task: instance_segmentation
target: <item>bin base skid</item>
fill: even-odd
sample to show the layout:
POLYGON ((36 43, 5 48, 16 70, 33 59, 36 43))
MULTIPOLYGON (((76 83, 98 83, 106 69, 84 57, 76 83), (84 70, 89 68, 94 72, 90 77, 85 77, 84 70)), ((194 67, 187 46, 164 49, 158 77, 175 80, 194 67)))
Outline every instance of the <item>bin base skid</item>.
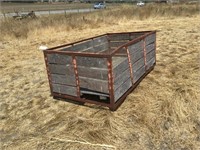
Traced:
POLYGON ((83 98, 79 97, 76 97, 68 95, 57 93, 52 93, 53 98, 58 100, 62 100, 73 103, 81 105, 85 105, 83 104, 88 103, 104 106, 107 107, 112 111, 116 111, 119 107, 124 101, 128 95, 129 94, 134 90, 137 86, 145 77, 147 75, 154 69, 155 64, 150 68, 146 71, 146 72, 132 87, 127 90, 125 94, 121 96, 119 100, 112 105, 111 103, 107 103, 105 102, 99 101, 88 99, 83 98))

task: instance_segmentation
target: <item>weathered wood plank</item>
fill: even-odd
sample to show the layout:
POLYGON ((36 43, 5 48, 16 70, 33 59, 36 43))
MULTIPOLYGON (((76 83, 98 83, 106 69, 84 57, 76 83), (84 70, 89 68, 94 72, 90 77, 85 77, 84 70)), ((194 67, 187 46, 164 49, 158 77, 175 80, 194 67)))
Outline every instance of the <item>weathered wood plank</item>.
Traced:
POLYGON ((108 71, 109 70, 100 68, 88 67, 78 66, 78 75, 81 76, 91 78, 105 80, 109 79, 108 78, 108 71))
POLYGON ((137 52, 138 51, 143 51, 143 41, 139 41, 139 42, 133 44, 129 46, 128 45, 128 49, 131 55, 132 54, 133 54, 137 52))
POLYGON ((102 93, 91 90, 85 89, 86 88, 81 88, 80 91, 82 94, 86 94, 97 95, 107 97, 109 97, 109 94, 102 93))
POLYGON ((155 57, 154 57, 149 61, 148 60, 146 68, 147 70, 151 67, 152 67, 155 62, 155 57))
POLYGON ((129 33, 124 33, 122 34, 114 34, 108 35, 108 36, 111 42, 112 41, 119 41, 126 40, 130 40, 130 38, 129 33))
POLYGON ((155 43, 152 43, 146 46, 146 53, 148 53, 153 50, 155 50, 155 43))
POLYGON ((81 51, 89 49, 93 47, 93 40, 89 40, 87 41, 81 42, 74 45, 73 44, 73 49, 72 47, 73 51, 81 51))
POLYGON ((76 86, 76 80, 74 75, 65 75, 51 74, 51 79, 52 83, 59 84, 63 84, 76 86))
POLYGON ((114 90, 115 90, 119 87, 129 78, 130 78, 130 70, 128 67, 128 69, 120 73, 122 74, 120 75, 116 78, 114 78, 114 90))
POLYGON ((145 65, 144 61, 144 57, 142 57, 134 63, 133 63, 131 59, 132 67, 133 71, 135 71, 135 72, 143 66, 145 65))
POLYGON ((67 55, 55 54, 47 54, 48 63, 63 64, 72 64, 72 57, 67 55))
POLYGON ((124 71, 129 67, 128 58, 126 57, 114 57, 112 58, 113 60, 113 77, 116 78, 124 71), (118 58, 118 60, 116 59, 118 58))
POLYGON ((107 36, 103 36, 95 38, 93 40, 93 46, 101 45, 103 43, 108 43, 107 36))
POLYGON ((85 88, 91 90, 100 92, 105 93, 109 93, 108 86, 108 81, 103 80, 95 79, 84 77, 79 76, 80 86, 81 88, 85 88))
POLYGON ((130 55, 132 63, 136 63, 135 62, 143 57, 144 57, 144 53, 143 50, 139 50, 134 53, 130 53, 130 55))
POLYGON ((114 91, 114 98, 115 102, 129 89, 132 85, 131 78, 128 79, 128 80, 124 82, 124 84, 119 87, 119 88, 114 91))
POLYGON ((124 44, 125 44, 129 41, 111 41, 110 44, 111 49, 112 48, 116 48, 123 45, 124 44))
POLYGON ((155 50, 150 51, 148 54, 147 52, 146 59, 147 62, 150 61, 151 58, 155 57, 155 50))
POLYGON ((134 83, 138 81, 137 80, 145 73, 145 66, 142 67, 138 70, 135 72, 133 70, 133 73, 134 83))
POLYGON ((155 34, 148 35, 145 39, 145 41, 146 45, 150 45, 148 44, 155 42, 156 38, 156 34, 154 33, 155 34))
POLYGON ((112 62, 113 68, 114 68, 120 64, 120 63, 124 62, 127 58, 126 54, 125 56, 113 56, 112 58, 112 62))
POLYGON ((103 68, 107 68, 107 59, 105 58, 100 58, 88 57, 84 57, 79 56, 75 57, 77 58, 77 65, 79 66, 92 67, 103 68))
POLYGON ((77 96, 77 88, 72 86, 61 85, 57 84, 52 84, 53 92, 64 94, 75 96, 77 96))
POLYGON ((98 52, 109 49, 109 46, 108 41, 107 43, 103 43, 100 45, 93 45, 95 46, 83 52, 98 52))
POLYGON ((146 33, 131 33, 130 39, 132 40, 137 38, 145 34, 146 33))
POLYGON ((73 66, 69 65, 62 65, 52 64, 48 64, 49 68, 51 74, 55 74, 68 75, 74 75, 74 70, 73 66))
POLYGON ((125 47, 122 48, 117 51, 119 52, 116 52, 115 56, 118 54, 126 54, 127 57, 127 52, 125 47))

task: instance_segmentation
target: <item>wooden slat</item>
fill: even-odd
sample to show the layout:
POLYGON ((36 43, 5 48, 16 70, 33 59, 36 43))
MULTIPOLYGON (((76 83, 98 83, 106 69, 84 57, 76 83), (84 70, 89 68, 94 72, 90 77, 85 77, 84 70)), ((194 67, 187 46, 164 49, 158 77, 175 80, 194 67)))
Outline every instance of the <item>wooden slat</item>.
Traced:
POLYGON ((155 62, 155 57, 154 57, 149 61, 147 63, 147 68, 146 66, 147 71, 150 67, 152 67, 155 62))
POLYGON ((83 52, 98 52, 103 51, 109 49, 109 45, 107 41, 106 43, 102 43, 101 45, 93 45, 95 46, 83 52))
POLYGON ((130 72, 129 67, 128 69, 122 72, 121 73, 117 78, 114 78, 114 90, 115 90, 119 87, 129 78, 130 78, 130 72))
POLYGON ((155 58, 155 50, 154 50, 150 52, 146 55, 146 60, 147 62, 151 60, 149 59, 152 59, 154 56, 155 58))
POLYGON ((145 56, 144 55, 144 54, 143 50, 139 50, 134 53, 131 53, 130 55, 132 63, 136 63, 135 62, 145 56))
POLYGON ((144 57, 141 58, 134 63, 132 61, 132 68, 134 72, 135 70, 135 72, 143 66, 145 65, 144 61, 144 57))
POLYGON ((48 63, 63 64, 72 64, 72 57, 71 56, 56 54, 48 54, 47 53, 48 63))
POLYGON ((145 66, 142 67, 138 70, 135 72, 133 70, 134 76, 134 84, 145 72, 145 66))
POLYGON ((109 94, 102 93, 90 90, 82 88, 80 90, 82 94, 86 94, 97 95, 107 97, 109 97, 109 94))
POLYGON ((74 75, 65 75, 51 74, 51 79, 52 83, 59 84, 71 85, 76 86, 76 80, 74 75))
POLYGON ((53 74, 69 75, 74 75, 74 71, 73 66, 69 65, 62 65, 52 64, 47 65, 49 66, 50 73, 53 74))
POLYGON ((146 46, 146 53, 148 53, 153 50, 155 50, 155 43, 152 43, 146 46))
POLYGON ((117 41, 126 40, 130 40, 130 38, 129 33, 124 33, 122 34, 114 34, 108 35, 108 36, 111 42, 112 41, 117 41))
POLYGON ((56 84, 52 84, 53 92, 60 93, 61 94, 65 94, 75 96, 77 96, 77 91, 76 87, 63 85, 56 84))
POLYGON ((78 56, 76 57, 77 59, 77 66, 93 67, 102 68, 107 68, 106 58, 100 58, 88 57, 84 57, 78 56))
POLYGON ((115 48, 123 45, 124 44, 125 44, 129 41, 111 41, 110 43, 110 47, 113 48, 115 48))
POLYGON ((129 78, 126 82, 125 81, 123 85, 122 85, 117 89, 116 90, 114 93, 114 96, 115 102, 129 89, 132 85, 131 78, 129 78))
POLYGON ((102 45, 102 43, 108 43, 107 36, 101 36, 103 37, 94 38, 93 41, 93 46, 102 45))
POLYGON ((117 66, 127 60, 127 56, 126 55, 124 56, 113 56, 112 58, 112 62, 113 68, 117 67, 117 66))
POLYGON ((84 77, 79 76, 80 86, 81 88, 85 88, 91 90, 100 92, 105 93, 109 93, 108 88, 108 81, 103 80, 95 79, 84 77))
POLYGON ((115 56, 119 54, 126 54, 127 57, 127 52, 125 47, 124 47, 120 49, 119 49, 117 53, 116 52, 115 56))
POLYGON ((111 58, 113 59, 113 77, 116 78, 124 71, 129 67, 128 58, 127 57, 115 57, 111 58), (117 60, 116 58, 117 58, 119 59, 117 60))
POLYGON ((130 54, 134 54, 138 51, 142 51, 143 49, 143 41, 139 41, 139 42, 133 44, 129 46, 128 47, 130 54))
POLYGON ((93 47, 93 40, 89 40, 87 41, 83 41, 85 42, 78 43, 74 45, 73 44, 73 49, 72 47, 73 51, 81 51, 89 49, 93 47))
POLYGON ((145 39, 145 41, 146 45, 150 45, 148 44, 155 42, 156 36, 155 32, 154 34, 148 35, 145 39))
POLYGON ((141 36, 145 34, 146 33, 131 33, 130 39, 132 40, 141 36))
POLYGON ((107 80, 108 78, 108 73, 107 69, 97 68, 92 67, 88 67, 78 66, 78 75, 84 77, 99 79, 103 80, 107 80))

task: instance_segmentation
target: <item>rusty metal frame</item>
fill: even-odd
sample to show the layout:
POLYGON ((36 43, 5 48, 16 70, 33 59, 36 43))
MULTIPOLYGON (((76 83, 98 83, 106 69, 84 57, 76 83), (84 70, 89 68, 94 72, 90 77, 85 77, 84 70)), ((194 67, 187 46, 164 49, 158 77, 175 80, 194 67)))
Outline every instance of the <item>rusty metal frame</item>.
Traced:
POLYGON ((108 86, 110 98, 110 104, 109 108, 112 110, 114 110, 114 102, 115 104, 114 98, 114 94, 113 83, 113 79, 112 64, 112 57, 109 57, 107 60, 108 74, 108 86))
POLYGON ((48 78, 49 85, 51 93, 52 96, 53 94, 53 90, 51 82, 51 77, 49 71, 50 73, 48 65, 48 58, 46 53, 43 53, 44 55, 45 64, 48 78))
MULTIPOLYGON (((131 60, 130 55, 130 53, 127 47, 139 41, 143 40, 149 35, 156 33, 156 31, 141 31, 139 32, 127 32, 113 33, 109 33, 97 36, 72 43, 62 45, 48 49, 43 51, 44 53, 45 62, 48 78, 50 88, 51 92, 51 95, 55 97, 73 100, 79 102, 85 103, 85 102, 104 106, 109 107, 110 110, 114 111, 122 104, 126 97, 141 81, 154 67, 156 63, 156 60, 152 67, 149 68, 145 73, 138 81, 134 83, 133 73, 131 60), (76 57, 77 56, 90 57, 103 58, 107 58, 108 78, 108 86, 110 99, 109 103, 90 100, 89 99, 81 98, 80 88, 80 84, 77 66, 76 57), (59 93, 55 93, 52 88, 51 81, 50 72, 48 66, 48 61, 47 54, 52 54, 50 53, 65 55, 72 56, 72 63, 73 63, 76 80, 77 92, 77 97, 59 93), (109 36, 109 35, 122 34, 126 34, 128 33, 130 37, 133 34, 140 33, 144 33, 144 35, 139 36, 139 37, 132 40, 131 40, 123 45, 122 45, 115 49, 110 53, 109 54, 101 53, 83 52, 81 53, 80 51, 76 52, 72 51, 60 51, 55 49, 61 48, 64 46, 69 46, 78 43, 104 36, 107 36, 108 43, 110 41, 109 36), (123 94, 115 103, 114 96, 113 79, 112 60, 112 56, 114 56, 120 49, 125 47, 126 49, 129 64, 131 77, 132 81, 132 87, 127 90, 125 94, 123 94)), ((155 52, 156 50, 156 38, 155 40, 155 52)), ((146 62, 145 64, 145 69, 146 67, 146 62)), ((156 55, 155 58, 156 59, 156 55)))
POLYGON ((146 41, 144 37, 143 42, 143 50, 144 60, 145 70, 147 69, 147 65, 146 54, 147 56, 146 49, 146 41))
POLYGON ((134 83, 134 76, 132 66, 130 55, 129 49, 126 47, 127 54, 129 66, 130 72, 131 82, 132 80, 132 86, 134 83))
POLYGON ((76 57, 74 56, 72 56, 72 62, 74 69, 74 70, 76 81, 77 95, 79 98, 81 94, 80 93, 80 84, 78 72, 77 66, 76 57))

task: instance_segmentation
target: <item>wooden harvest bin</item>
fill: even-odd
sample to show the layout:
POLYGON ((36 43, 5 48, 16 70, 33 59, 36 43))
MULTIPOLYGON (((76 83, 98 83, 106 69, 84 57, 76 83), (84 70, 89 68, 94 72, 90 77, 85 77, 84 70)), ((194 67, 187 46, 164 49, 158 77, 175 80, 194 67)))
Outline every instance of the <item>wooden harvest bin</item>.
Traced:
POLYGON ((44 55, 47 71, 51 93, 54 98, 61 98, 68 99, 83 103, 87 102, 109 107, 112 110, 116 110, 124 100, 126 97, 139 83, 154 67, 156 63, 156 31, 145 31, 141 32, 110 33, 90 38, 80 41, 44 50, 44 55))

